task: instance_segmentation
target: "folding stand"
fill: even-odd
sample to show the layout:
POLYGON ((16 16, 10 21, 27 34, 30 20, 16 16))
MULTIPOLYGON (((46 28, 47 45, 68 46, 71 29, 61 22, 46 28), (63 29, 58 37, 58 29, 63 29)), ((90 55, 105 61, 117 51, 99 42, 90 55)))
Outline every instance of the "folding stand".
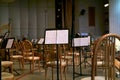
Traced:
MULTIPOLYGON (((86 46, 90 45, 90 37, 81 37, 83 38, 79 37, 81 38, 73 38, 72 46, 73 46, 73 51, 76 46, 77 47, 79 47, 80 59, 80 73, 75 72, 75 68, 74 65, 75 67, 74 60, 74 50, 73 52, 73 76, 73 80, 76 78, 74 77, 82 76, 86 76, 86 74, 82 74, 82 62, 81 58, 82 60, 82 55, 84 51, 83 47, 84 48, 86 46), (74 74, 77 74, 79 76, 75 76, 74 74)), ((85 59, 84 58, 84 60, 85 60, 85 59)))
POLYGON ((68 29, 63 29, 59 30, 53 29, 46 29, 45 36, 45 44, 56 44, 57 46, 57 80, 59 80, 59 60, 58 57, 59 59, 58 54, 59 56, 58 49, 58 44, 68 44, 68 29))

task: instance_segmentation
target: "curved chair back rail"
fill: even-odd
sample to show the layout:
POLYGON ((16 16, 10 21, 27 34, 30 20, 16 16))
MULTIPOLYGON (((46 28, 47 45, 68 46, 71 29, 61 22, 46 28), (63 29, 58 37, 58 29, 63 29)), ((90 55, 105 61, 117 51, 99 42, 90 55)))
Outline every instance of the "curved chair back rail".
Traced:
POLYGON ((116 39, 120 40, 120 35, 116 34, 109 33, 111 34, 106 34, 99 38, 99 40, 95 43, 93 51, 92 66, 91 80, 95 80, 95 76, 97 75, 97 53, 99 48, 103 48, 102 49, 104 52, 103 56, 104 54, 103 62, 104 60, 104 72, 105 80, 115 80, 115 63, 114 65, 115 59, 115 51, 116 53, 115 48, 115 39, 118 38, 116 39))

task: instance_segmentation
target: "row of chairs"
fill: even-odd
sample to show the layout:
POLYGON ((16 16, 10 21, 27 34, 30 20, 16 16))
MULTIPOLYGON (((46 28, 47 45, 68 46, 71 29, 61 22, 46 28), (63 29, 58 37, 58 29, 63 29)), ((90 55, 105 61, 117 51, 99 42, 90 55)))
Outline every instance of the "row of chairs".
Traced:
POLYGON ((56 69, 57 65, 57 57, 59 62, 59 65, 58 63, 60 70, 59 68, 60 76, 61 80, 62 80, 64 74, 64 79, 66 80, 66 68, 70 60, 72 63, 72 54, 69 53, 72 53, 72 50, 70 50, 68 45, 67 44, 65 45, 44 45, 42 49, 45 49, 43 50, 42 51, 42 52, 37 49, 39 49, 38 45, 37 47, 33 46, 32 42, 31 42, 28 40, 24 40, 22 41, 14 41, 14 43, 12 49, 11 48, 9 52, 10 54, 10 61, 6 63, 10 63, 10 62, 12 63, 10 67, 10 64, 8 67, 7 65, 3 66, 4 68, 7 67, 11 68, 10 71, 11 69, 11 73, 13 73, 13 64, 15 64, 14 60, 15 61, 17 60, 19 62, 19 66, 22 72, 23 71, 24 71, 26 63, 29 62, 30 62, 30 72, 32 73, 36 70, 36 66, 39 68, 37 68, 40 72, 41 65, 41 61, 43 60, 42 64, 45 70, 45 80, 47 79, 47 71, 50 66, 52 70, 52 80, 54 79, 53 72, 54 72, 53 69, 56 69))

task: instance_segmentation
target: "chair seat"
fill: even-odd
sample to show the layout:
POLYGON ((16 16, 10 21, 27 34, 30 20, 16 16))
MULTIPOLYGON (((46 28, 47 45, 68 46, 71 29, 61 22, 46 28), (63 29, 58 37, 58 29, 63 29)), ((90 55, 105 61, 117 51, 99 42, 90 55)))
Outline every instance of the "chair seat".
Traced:
MULTIPOLYGON (((57 61, 50 61, 46 63, 48 64, 46 65, 57 65, 57 61)), ((65 61, 61 61, 61 66, 66 66, 67 63, 65 61)), ((60 66, 60 62, 59 60, 59 64, 60 66)))
POLYGON ((6 72, 2 72, 1 75, 1 80, 14 80, 14 75, 11 73, 6 72))
POLYGON ((32 57, 26 57, 23 59, 34 60, 32 59, 37 60, 39 60, 41 58, 36 56, 37 57, 33 56, 35 57, 30 56, 32 57))
POLYGON ((15 58, 19 59, 17 58, 23 58, 23 56, 21 55, 12 55, 14 56, 10 56, 15 59, 15 58))
POLYGON ((30 52, 25 52, 22 54, 27 55, 32 55, 34 53, 30 52))
POLYGON ((13 63, 12 61, 1 61, 1 64, 3 67, 7 67, 14 64, 13 63))
POLYGON ((72 56, 62 56, 62 58, 68 59, 72 59, 74 57, 72 56))
MULTIPOLYGON (((103 76, 95 76, 95 80, 105 80, 105 77, 103 76)), ((86 77, 81 79, 79 80, 91 80, 91 77, 86 77)))
MULTIPOLYGON (((78 52, 74 52, 74 54, 77 56, 79 56, 80 53, 78 52)), ((69 52, 68 55, 73 55, 73 53, 73 52, 69 52)))
POLYGON ((103 61, 97 61, 97 66, 103 66, 103 61))

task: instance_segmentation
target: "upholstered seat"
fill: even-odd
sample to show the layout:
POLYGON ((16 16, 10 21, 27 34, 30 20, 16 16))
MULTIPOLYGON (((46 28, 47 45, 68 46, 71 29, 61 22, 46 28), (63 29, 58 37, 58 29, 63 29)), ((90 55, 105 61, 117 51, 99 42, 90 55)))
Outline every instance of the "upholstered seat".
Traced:
POLYGON ((11 73, 6 72, 2 72, 1 75, 1 80, 14 80, 14 75, 11 73))
POLYGON ((25 57, 24 59, 32 60, 32 59, 36 60, 40 60, 40 57, 34 56, 35 57, 30 56, 32 57, 25 57))
POLYGON ((23 57, 22 55, 13 55, 12 58, 18 58, 16 59, 20 58, 24 58, 23 57))
POLYGON ((10 67, 10 72, 13 73, 13 62, 11 61, 1 61, 1 65, 4 69, 5 72, 6 68, 10 67))
MULTIPOLYGON (((57 65, 57 61, 52 61, 45 63, 48 65, 53 65, 51 66, 56 65, 57 65)), ((67 62, 66 64, 66 61, 61 61, 61 65, 59 60, 59 65, 64 66, 66 66, 67 62)))
POLYGON ((2 61, 1 64, 3 66, 8 67, 9 65, 13 65, 13 62, 11 61, 2 61))

